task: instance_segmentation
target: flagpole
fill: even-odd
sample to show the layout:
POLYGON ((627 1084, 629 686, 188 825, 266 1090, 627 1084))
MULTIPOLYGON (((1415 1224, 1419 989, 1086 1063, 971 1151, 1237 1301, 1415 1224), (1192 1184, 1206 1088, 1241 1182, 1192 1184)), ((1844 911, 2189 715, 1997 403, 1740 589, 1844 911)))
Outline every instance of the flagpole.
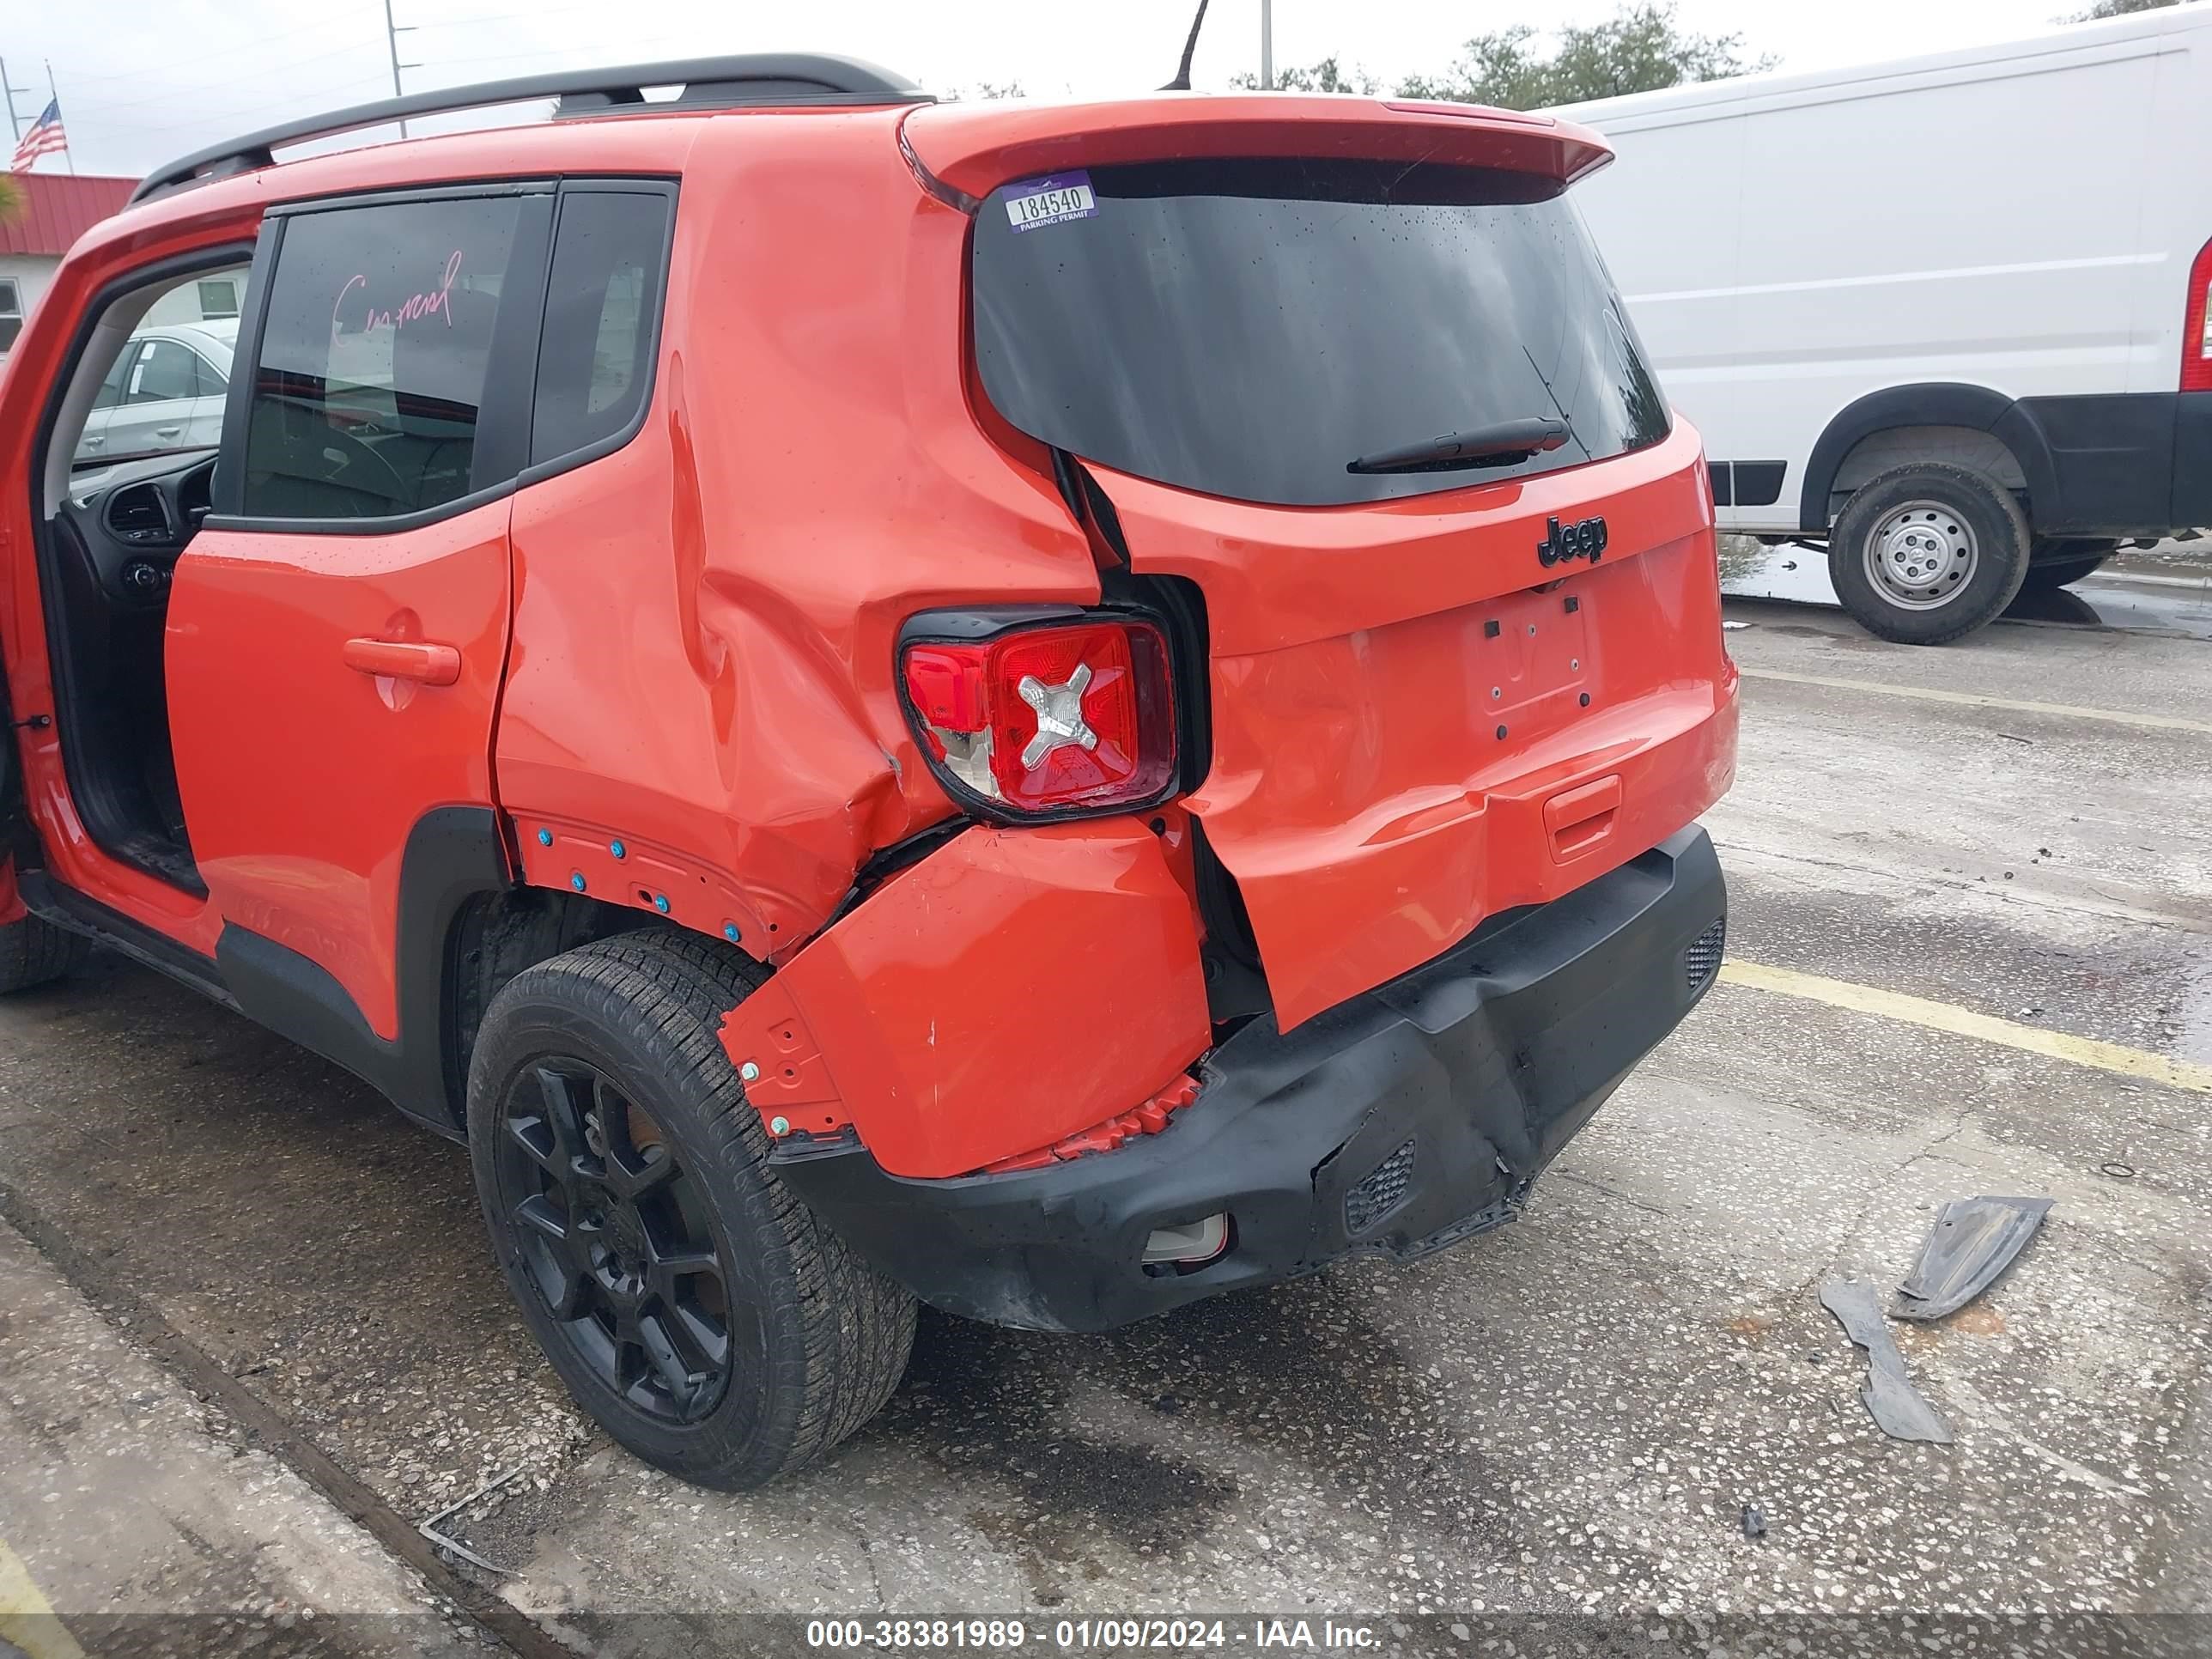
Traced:
MULTIPOLYGON (((47 59, 45 64, 49 81, 50 96, 58 114, 58 96, 51 65, 51 60, 47 59)), ((76 173, 72 149, 64 138, 63 150, 70 173, 74 176, 76 173)), ((64 123, 64 135, 67 130, 64 123)))

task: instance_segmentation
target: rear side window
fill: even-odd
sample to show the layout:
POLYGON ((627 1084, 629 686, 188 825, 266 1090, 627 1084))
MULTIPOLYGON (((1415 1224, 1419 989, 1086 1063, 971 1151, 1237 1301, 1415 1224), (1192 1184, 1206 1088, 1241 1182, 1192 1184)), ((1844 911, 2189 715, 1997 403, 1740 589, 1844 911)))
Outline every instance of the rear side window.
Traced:
POLYGON ((436 507, 500 480, 473 478, 489 361, 526 198, 508 196, 401 203, 302 213, 288 221, 278 252, 256 368, 244 452, 242 512, 252 517, 335 519, 397 516, 436 507))
POLYGON ((1036 438, 1115 469, 1199 492, 1302 507, 1353 503, 1466 487, 1596 460, 1657 442, 1669 430, 1668 412, 1626 313, 1577 215, 1552 180, 1490 170, 1341 161, 1224 160, 1099 167, 1054 178, 1061 193, 1041 196, 1041 180, 1001 187, 981 208, 971 245, 975 349, 985 392, 1009 422, 1036 438), (1514 464, 1468 470, 1350 473, 1350 462, 1444 434, 1544 417, 1565 419, 1572 434, 1562 447, 1514 464))
POLYGON ((613 439, 629 428, 648 391, 672 196, 666 193, 588 189, 564 192, 555 235, 537 375, 530 457, 532 465, 556 459, 613 439))

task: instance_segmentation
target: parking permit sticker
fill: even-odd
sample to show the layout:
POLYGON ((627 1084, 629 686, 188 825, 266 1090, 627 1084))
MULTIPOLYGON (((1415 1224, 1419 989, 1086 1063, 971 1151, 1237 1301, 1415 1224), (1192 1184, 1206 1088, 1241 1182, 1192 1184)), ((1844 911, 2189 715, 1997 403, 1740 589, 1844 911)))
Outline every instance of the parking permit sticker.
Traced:
POLYGON ((1087 172, 1078 171, 1024 181, 1011 187, 1005 203, 1012 228, 1017 233, 1097 216, 1098 211, 1087 172))

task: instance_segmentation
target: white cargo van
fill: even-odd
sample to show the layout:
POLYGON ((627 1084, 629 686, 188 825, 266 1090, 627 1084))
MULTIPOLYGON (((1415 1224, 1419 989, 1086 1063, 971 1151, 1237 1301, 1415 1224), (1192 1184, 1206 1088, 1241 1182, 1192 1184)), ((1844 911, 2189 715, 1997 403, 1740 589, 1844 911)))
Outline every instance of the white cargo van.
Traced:
POLYGON ((1861 623, 1891 641, 1940 644, 1990 621, 2024 585, 2057 586, 2088 573, 2122 540, 2212 524, 2212 4, 2188 4, 1986 48, 1804 76, 1766 75, 1590 103, 1554 112, 1599 129, 1618 148, 1619 161, 1577 190, 1670 398, 1704 433, 1722 525, 1759 536, 1826 540, 1836 593, 1861 623))

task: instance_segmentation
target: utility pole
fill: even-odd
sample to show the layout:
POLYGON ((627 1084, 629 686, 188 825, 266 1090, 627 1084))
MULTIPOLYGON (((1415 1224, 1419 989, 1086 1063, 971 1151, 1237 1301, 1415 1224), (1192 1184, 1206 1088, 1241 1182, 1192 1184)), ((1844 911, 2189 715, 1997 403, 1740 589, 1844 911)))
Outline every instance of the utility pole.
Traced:
MULTIPOLYGON (((49 82, 50 97, 58 111, 58 94, 55 84, 50 60, 45 60, 45 65, 49 82)), ((63 151, 70 174, 75 176, 76 171, 72 150, 64 141, 63 151)))
POLYGON ((31 88, 14 87, 5 70, 4 59, 0 59, 0 93, 4 93, 13 140, 20 143, 21 133, 20 119, 15 103, 15 97, 17 93, 29 94, 31 88))
POLYGON ((1272 0, 1260 0, 1261 27, 1261 85, 1262 89, 1273 89, 1274 83, 1273 64, 1272 25, 1272 0))
MULTIPOLYGON (((387 43, 395 97, 404 95, 401 77, 402 69, 422 67, 419 64, 402 64, 398 58, 396 37, 399 32, 413 32, 414 26, 397 26, 394 21, 392 0, 383 0, 386 21, 387 43)), ((408 136, 407 122, 403 118, 398 124, 400 136, 404 138, 408 136)))

